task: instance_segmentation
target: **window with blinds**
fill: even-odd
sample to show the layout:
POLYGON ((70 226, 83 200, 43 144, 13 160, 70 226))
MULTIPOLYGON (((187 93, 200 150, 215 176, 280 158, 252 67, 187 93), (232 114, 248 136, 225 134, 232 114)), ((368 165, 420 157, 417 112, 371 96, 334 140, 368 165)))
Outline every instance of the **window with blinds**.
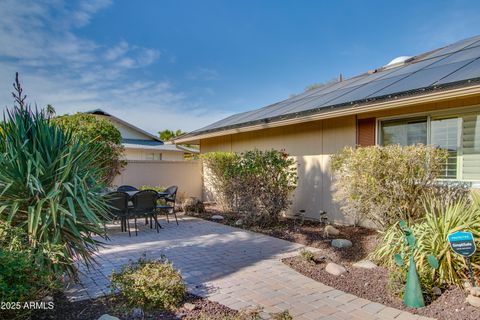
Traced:
POLYGON ((423 118, 412 118, 384 121, 380 122, 379 135, 379 140, 382 145, 395 144, 406 145, 410 145, 418 143, 431 144, 448 151, 448 158, 445 164, 444 170, 442 178, 447 179, 454 179, 468 181, 480 181, 480 112, 438 117, 430 116, 423 118))
POLYGON ((448 151, 448 158, 446 162, 443 177, 449 179, 457 179, 457 169, 459 142, 459 131, 461 127, 460 124, 460 118, 454 117, 456 118, 438 119, 431 119, 431 144, 448 151))
POLYGON ((462 178, 465 180, 480 180, 480 114, 474 114, 462 116, 463 123, 462 130, 462 149, 463 153, 462 162, 462 170, 463 174, 462 178))

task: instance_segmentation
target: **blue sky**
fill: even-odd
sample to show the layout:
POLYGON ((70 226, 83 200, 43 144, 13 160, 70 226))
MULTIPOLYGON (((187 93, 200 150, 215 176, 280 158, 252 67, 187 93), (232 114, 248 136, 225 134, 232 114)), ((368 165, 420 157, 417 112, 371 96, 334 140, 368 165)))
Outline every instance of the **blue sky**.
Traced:
POLYGON ((51 103, 59 114, 102 108, 153 133, 163 129, 193 130, 234 113, 265 106, 300 92, 309 84, 328 81, 340 74, 349 77, 383 65, 398 56, 418 54, 480 33, 480 2, 476 1, 272 1, 193 1, 171 0, 116 1, 102 0, 80 1, 22 1, 0 0, 0 102, 3 107, 13 104, 10 93, 15 71, 19 71, 30 101, 41 106, 51 103))

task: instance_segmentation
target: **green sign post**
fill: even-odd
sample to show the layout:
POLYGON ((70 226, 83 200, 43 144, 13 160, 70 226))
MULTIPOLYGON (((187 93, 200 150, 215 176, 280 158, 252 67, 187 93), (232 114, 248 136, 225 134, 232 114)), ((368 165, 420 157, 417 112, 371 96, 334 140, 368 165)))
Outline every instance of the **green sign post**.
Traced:
POLYGON ((464 257, 469 271, 472 288, 476 286, 475 283, 474 275, 471 263, 471 257, 476 251, 476 247, 474 239, 472 233, 463 231, 459 231, 448 235, 448 240, 453 251, 458 254, 464 257))

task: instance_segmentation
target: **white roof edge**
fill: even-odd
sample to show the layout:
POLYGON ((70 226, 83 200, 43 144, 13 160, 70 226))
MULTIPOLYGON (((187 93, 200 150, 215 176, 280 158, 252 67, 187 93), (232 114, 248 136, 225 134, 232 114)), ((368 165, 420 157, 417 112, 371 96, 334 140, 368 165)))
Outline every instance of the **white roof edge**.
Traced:
POLYGON ((117 121, 126 126, 131 128, 132 129, 142 133, 153 139, 157 141, 163 142, 160 138, 138 127, 134 126, 134 125, 123 120, 99 108, 93 110, 84 112, 85 113, 89 114, 93 114, 96 112, 100 112, 104 114, 106 116, 110 117, 116 121, 117 121))

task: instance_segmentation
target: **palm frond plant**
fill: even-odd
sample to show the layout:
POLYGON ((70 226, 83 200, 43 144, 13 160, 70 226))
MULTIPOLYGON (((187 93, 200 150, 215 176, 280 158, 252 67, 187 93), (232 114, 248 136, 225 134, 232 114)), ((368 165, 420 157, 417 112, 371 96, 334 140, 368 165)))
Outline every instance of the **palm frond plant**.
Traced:
POLYGON ((68 272, 71 276, 76 277, 75 261, 80 260, 89 265, 93 262, 92 254, 101 242, 101 238, 106 238, 104 223, 108 218, 108 206, 99 192, 104 186, 98 183, 102 164, 98 162, 98 152, 69 131, 65 131, 51 122, 45 113, 30 108, 26 103, 17 77, 14 96, 16 102, 13 108, 7 111, 0 126, 0 220, 10 226, 23 229, 26 233, 30 247, 41 253, 42 259, 38 263, 56 272, 68 272))

